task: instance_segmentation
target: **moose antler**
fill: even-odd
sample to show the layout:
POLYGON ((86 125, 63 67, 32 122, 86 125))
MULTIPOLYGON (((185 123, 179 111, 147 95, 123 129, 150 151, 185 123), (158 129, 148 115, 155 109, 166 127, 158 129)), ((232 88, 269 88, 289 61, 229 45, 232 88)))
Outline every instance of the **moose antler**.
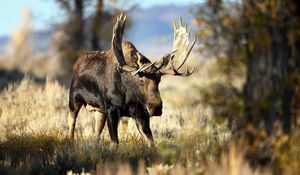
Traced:
POLYGON ((198 37, 195 37, 191 45, 189 47, 189 40, 191 32, 191 28, 188 32, 187 29, 187 23, 183 26, 182 18, 180 16, 180 21, 179 28, 177 28, 177 25, 174 19, 173 21, 174 35, 174 39, 173 48, 172 52, 166 56, 165 56, 155 65, 160 69, 159 71, 162 75, 169 74, 175 75, 178 76, 187 76, 191 75, 194 71, 194 69, 193 68, 190 72, 187 67, 187 69, 185 73, 183 73, 179 72, 179 69, 183 66, 187 59, 192 49, 196 42, 197 38, 198 37))
POLYGON ((122 39, 124 32, 125 25, 126 19, 126 14, 125 16, 122 12, 117 18, 116 24, 114 25, 113 29, 112 44, 112 48, 119 64, 121 70, 123 71, 130 72, 135 71, 135 69, 126 64, 124 56, 122 49, 122 39))
MULTIPOLYGON (((169 74, 177 76, 188 76, 192 74, 194 70, 189 71, 188 69, 183 73, 179 72, 179 70, 185 63, 198 37, 195 37, 191 45, 189 47, 189 39, 191 30, 187 31, 187 23, 183 26, 182 20, 180 17, 180 24, 178 29, 175 20, 173 20, 174 35, 174 39, 173 48, 172 52, 162 57, 159 61, 142 64, 140 66, 138 69, 132 67, 127 64, 125 60, 122 48, 122 39, 125 27, 126 17, 122 12, 117 18, 116 24, 114 25, 113 30, 112 45, 112 49, 118 61, 120 70, 126 72, 131 72, 133 76, 140 73, 149 74, 155 74, 164 75, 169 74)), ((137 53, 137 57, 142 57, 138 51, 137 53)))

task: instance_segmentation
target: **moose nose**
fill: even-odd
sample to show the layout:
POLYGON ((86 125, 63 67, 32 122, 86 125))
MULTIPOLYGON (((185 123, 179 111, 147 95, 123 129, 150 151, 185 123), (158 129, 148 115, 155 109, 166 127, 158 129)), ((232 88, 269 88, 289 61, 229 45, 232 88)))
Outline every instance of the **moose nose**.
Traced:
POLYGON ((162 114, 162 109, 161 108, 159 109, 157 108, 153 113, 152 117, 153 116, 161 116, 162 114))
POLYGON ((150 107, 149 110, 150 116, 161 116, 162 114, 162 103, 159 104, 155 106, 150 107))

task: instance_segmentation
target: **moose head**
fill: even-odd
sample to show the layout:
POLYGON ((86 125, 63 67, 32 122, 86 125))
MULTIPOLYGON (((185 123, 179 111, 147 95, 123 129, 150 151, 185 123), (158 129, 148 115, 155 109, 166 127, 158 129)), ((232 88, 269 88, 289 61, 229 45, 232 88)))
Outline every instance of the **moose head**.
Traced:
POLYGON ((190 71, 187 67, 185 72, 180 72, 179 70, 185 63, 198 37, 195 37, 190 46, 189 41, 191 30, 188 31, 187 27, 187 23, 183 24, 181 17, 180 19, 178 28, 175 20, 173 20, 174 38, 172 51, 156 61, 152 62, 139 52, 131 42, 125 41, 122 42, 126 20, 126 17, 123 13, 117 17, 117 21, 113 29, 112 48, 118 62, 119 68, 122 72, 127 72, 134 76, 138 76, 140 83, 140 87, 145 93, 146 104, 146 108, 151 116, 160 116, 162 113, 162 101, 158 87, 161 79, 161 76, 165 75, 184 76, 190 76, 194 72, 194 68, 190 71), (133 66, 128 65, 126 61, 127 59, 130 63, 134 62, 133 66))

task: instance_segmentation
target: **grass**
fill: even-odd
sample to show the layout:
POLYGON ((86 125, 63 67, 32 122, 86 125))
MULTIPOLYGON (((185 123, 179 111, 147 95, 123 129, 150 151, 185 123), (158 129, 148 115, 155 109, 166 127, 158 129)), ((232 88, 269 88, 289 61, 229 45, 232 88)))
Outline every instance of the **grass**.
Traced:
MULTIPOLYGON (((232 142, 232 133, 228 128, 226 119, 221 122, 216 122, 215 114, 213 108, 203 102, 205 97, 201 90, 209 87, 217 81, 223 81, 223 76, 214 76, 209 79, 207 73, 215 62, 210 60, 198 64, 198 70, 193 76, 186 78, 164 77, 160 86, 161 95, 164 102, 163 116, 151 118, 151 124, 156 144, 155 148, 149 148, 143 141, 136 128, 135 123, 132 119, 125 118, 121 120, 119 130, 120 144, 118 148, 111 148, 107 128, 105 127, 100 143, 95 141, 93 137, 93 126, 94 122, 93 113, 87 112, 84 108, 80 111, 76 131, 75 141, 71 142, 67 137, 68 90, 57 82, 48 79, 44 85, 38 84, 28 78, 23 79, 19 84, 12 84, 0 93, 0 174, 109 174, 233 174, 272 174, 270 167, 255 169, 245 160, 246 148, 244 144, 232 142)), ((274 161, 281 172, 298 172, 296 163, 300 161, 293 153, 299 151, 300 147, 293 147, 299 142, 289 142, 289 146, 279 148, 275 155, 274 161), (291 160, 295 161, 295 164, 287 164, 291 160), (294 170, 288 171, 286 167, 292 167, 294 170)), ((294 136, 299 139, 299 134, 294 136)))
POLYGON ((89 139, 77 140, 73 142, 68 141, 64 136, 39 134, 19 135, 8 135, 5 140, 2 140, 0 145, 1 149, 0 156, 0 160, 2 167, 2 172, 7 172, 31 174, 64 174, 70 171, 77 173, 97 171, 97 166, 105 166, 110 171, 114 170, 114 166, 121 167, 125 165, 129 166, 132 172, 137 171, 141 165, 149 168, 153 171, 164 171, 167 166, 169 172, 174 171, 179 166, 187 171, 191 171, 190 166, 198 166, 199 170, 203 171, 202 164, 194 164, 197 162, 205 162, 204 157, 221 157, 222 150, 226 149, 226 144, 220 144, 217 138, 207 138, 199 133, 196 134, 183 136, 169 140, 164 138, 158 141, 155 148, 149 148, 138 136, 129 136, 122 138, 119 148, 111 148, 108 140, 104 140, 102 144, 95 143, 94 141, 89 139))
POLYGON ((170 166, 177 164, 186 165, 202 160, 204 154, 214 157, 221 154, 222 149, 226 146, 219 143, 215 137, 211 142, 210 138, 206 138, 199 133, 189 136, 184 136, 170 140, 166 139, 159 140, 155 148, 150 148, 137 136, 129 136, 121 138, 121 142, 118 148, 111 148, 108 140, 104 140, 102 144, 96 143, 91 139, 84 139, 71 142, 62 135, 60 137, 55 134, 51 135, 41 134, 8 135, 5 140, 2 140, 0 146, 0 160, 2 167, 5 171, 11 170, 23 172, 30 174, 40 173, 45 174, 63 174, 70 170, 74 172, 79 173, 84 170, 89 172, 99 165, 110 165, 114 164, 119 165, 126 164, 130 165, 131 169, 138 169, 139 162, 142 160, 147 167, 158 164, 170 166), (198 144, 191 144, 191 141, 198 142, 198 144))

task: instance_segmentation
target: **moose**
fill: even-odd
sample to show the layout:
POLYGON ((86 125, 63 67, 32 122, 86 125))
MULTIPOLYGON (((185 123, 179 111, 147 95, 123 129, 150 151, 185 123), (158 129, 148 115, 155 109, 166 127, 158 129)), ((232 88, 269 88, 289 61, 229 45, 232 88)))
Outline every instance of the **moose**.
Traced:
POLYGON ((173 50, 157 61, 152 62, 139 52, 131 42, 122 40, 127 16, 122 13, 118 17, 113 29, 112 41, 110 50, 104 52, 96 51, 92 51, 82 54, 73 66, 72 78, 69 91, 69 111, 68 115, 69 135, 70 139, 74 139, 74 131, 79 110, 84 105, 88 111, 95 111, 95 134, 98 140, 107 120, 107 123, 110 137, 113 145, 117 146, 119 142, 118 137, 118 123, 121 117, 125 116, 133 118, 141 135, 142 135, 149 146, 153 146, 154 142, 149 122, 151 116, 161 116, 163 105, 159 90, 159 85, 162 76, 166 75, 183 76, 190 76, 194 71, 187 68, 185 72, 178 71, 185 63, 197 39, 196 36, 190 45, 189 40, 191 30, 187 31, 187 23, 183 25, 181 17, 178 29, 176 22, 173 20, 174 38, 173 50))

